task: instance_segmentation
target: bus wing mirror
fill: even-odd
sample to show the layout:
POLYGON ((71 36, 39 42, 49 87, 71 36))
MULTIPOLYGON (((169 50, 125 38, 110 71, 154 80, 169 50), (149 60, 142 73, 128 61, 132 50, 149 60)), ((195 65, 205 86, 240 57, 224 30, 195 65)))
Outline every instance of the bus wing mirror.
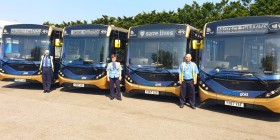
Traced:
POLYGON ((193 40, 192 43, 192 48, 195 49, 203 49, 203 41, 202 40, 198 41, 200 40, 193 40))
POLYGON ((57 47, 61 47, 63 43, 62 43, 60 39, 55 39, 55 46, 57 47))
POLYGON ((115 43, 114 47, 116 48, 120 48, 121 42, 119 39, 116 39, 114 45, 115 43))

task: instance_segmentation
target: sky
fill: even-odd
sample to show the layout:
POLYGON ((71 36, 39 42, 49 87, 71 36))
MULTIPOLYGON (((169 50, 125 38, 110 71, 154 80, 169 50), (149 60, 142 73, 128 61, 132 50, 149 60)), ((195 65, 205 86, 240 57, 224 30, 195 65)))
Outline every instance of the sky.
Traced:
MULTIPOLYGON (((185 4, 191 5, 193 2, 193 0, 3 0, 0 4, 0 20, 4 20, 15 21, 22 23, 41 24, 47 21, 51 23, 55 23, 59 24, 63 22, 63 21, 67 22, 79 20, 85 20, 89 22, 105 15, 112 17, 134 16, 140 13, 145 12, 150 12, 156 10, 157 12, 174 10, 175 12, 179 8, 183 8, 185 4)), ((194 0, 200 5, 206 2, 211 2, 216 3, 222 0, 194 0)))

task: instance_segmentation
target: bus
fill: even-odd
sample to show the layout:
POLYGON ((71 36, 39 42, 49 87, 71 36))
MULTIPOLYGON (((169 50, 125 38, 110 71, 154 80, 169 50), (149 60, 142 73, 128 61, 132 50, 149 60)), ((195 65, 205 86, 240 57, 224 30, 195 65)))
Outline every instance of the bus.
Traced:
POLYGON ((127 62, 125 80, 125 91, 127 95, 142 94, 164 95, 171 96, 179 96, 180 94, 179 69, 179 65, 185 60, 184 58, 185 54, 189 53, 192 54, 193 61, 197 63, 199 62, 200 48, 199 44, 202 36, 201 32, 197 29, 189 25, 185 24, 152 24, 150 25, 146 25, 133 27, 129 28, 128 43, 127 62))
POLYGON ((125 62, 127 36, 128 30, 116 27, 112 25, 85 24, 87 25, 80 25, 65 27, 63 35, 63 46, 61 62, 61 69, 59 73, 59 83, 64 87, 89 87, 103 89, 109 89, 109 85, 106 76, 106 70, 107 64, 111 61, 110 56, 112 54, 117 54, 118 56, 117 62, 118 60, 123 66, 125 62))
MULTIPOLYGON (((55 45, 57 40, 58 43, 62 37, 62 29, 57 28, 53 26, 48 26, 32 24, 18 24, 14 25, 6 25, 3 29, 2 38, 2 42, 0 58, 0 80, 3 81, 26 82, 42 83, 42 73, 39 69, 40 61, 41 57, 46 49, 50 50, 50 54, 55 58, 54 61, 59 60, 61 47, 55 45)), ((54 63, 55 66, 53 76, 54 74, 52 82, 57 82, 58 77, 59 63, 54 63)))
POLYGON ((204 48, 202 54, 199 88, 200 99, 202 102, 219 104, 243 108, 266 110, 280 113, 280 48, 280 16, 258 16, 252 17, 234 18, 207 23, 204 28, 204 48))

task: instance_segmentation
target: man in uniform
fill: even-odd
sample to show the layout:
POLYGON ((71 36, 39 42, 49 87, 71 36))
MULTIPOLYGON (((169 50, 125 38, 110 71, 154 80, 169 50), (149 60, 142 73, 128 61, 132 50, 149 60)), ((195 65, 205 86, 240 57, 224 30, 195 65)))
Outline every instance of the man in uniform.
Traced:
POLYGON ((111 57, 112 58, 112 62, 108 64, 106 71, 107 71, 107 79, 110 84, 110 98, 112 101, 115 97, 116 99, 121 101, 122 100, 120 90, 120 82, 122 78, 121 74, 122 72, 122 68, 119 62, 116 62, 117 56, 114 54, 112 54, 111 57), (115 95, 115 91, 114 84, 116 87, 116 93, 115 95))
POLYGON ((53 61, 53 57, 49 55, 49 50, 45 50, 45 54, 42 56, 41 57, 40 70, 42 70, 42 77, 43 87, 44 93, 49 93, 50 91, 52 76, 54 69, 53 61))
POLYGON ((195 104, 195 86, 193 85, 197 84, 197 78, 198 70, 197 65, 193 62, 191 62, 192 57, 191 54, 186 54, 185 57, 185 62, 182 63, 179 68, 179 77, 181 85, 181 91, 179 99, 180 99, 180 108, 183 108, 185 103, 186 103, 186 94, 188 91, 189 95, 189 102, 190 106, 192 109, 196 109, 195 104))

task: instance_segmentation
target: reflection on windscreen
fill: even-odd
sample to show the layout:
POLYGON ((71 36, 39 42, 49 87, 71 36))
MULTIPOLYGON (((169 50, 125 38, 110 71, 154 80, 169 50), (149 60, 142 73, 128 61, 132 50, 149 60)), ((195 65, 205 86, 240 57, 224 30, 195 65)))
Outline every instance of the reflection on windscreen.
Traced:
POLYGON ((243 71, 247 71, 267 74, 272 73, 280 73, 280 55, 278 55, 280 52, 280 41, 279 36, 273 36, 269 36, 239 37, 217 38, 213 39, 209 38, 206 41, 205 48, 203 51, 203 55, 205 62, 204 67, 207 68, 216 68, 216 67, 236 70, 243 71))
POLYGON ((40 56, 44 54, 44 50, 48 49, 50 42, 48 39, 36 37, 31 37, 27 38, 21 37, 17 37, 19 38, 5 38, 4 51, 4 57, 13 58, 26 59, 35 61, 39 61, 40 60, 40 56))
POLYGON ((101 63, 105 63, 108 52, 108 47, 109 39, 107 38, 68 38, 64 40, 63 57, 63 63, 71 63, 76 61, 92 63, 98 64, 101 63))
POLYGON ((176 69, 178 68, 180 63, 183 61, 183 57, 185 53, 186 47, 186 40, 180 40, 176 39, 170 40, 167 39, 163 40, 158 39, 156 40, 145 40, 141 39, 143 40, 130 40, 129 45, 129 51, 128 56, 129 64, 134 65, 145 65, 160 66, 171 69, 176 69))

